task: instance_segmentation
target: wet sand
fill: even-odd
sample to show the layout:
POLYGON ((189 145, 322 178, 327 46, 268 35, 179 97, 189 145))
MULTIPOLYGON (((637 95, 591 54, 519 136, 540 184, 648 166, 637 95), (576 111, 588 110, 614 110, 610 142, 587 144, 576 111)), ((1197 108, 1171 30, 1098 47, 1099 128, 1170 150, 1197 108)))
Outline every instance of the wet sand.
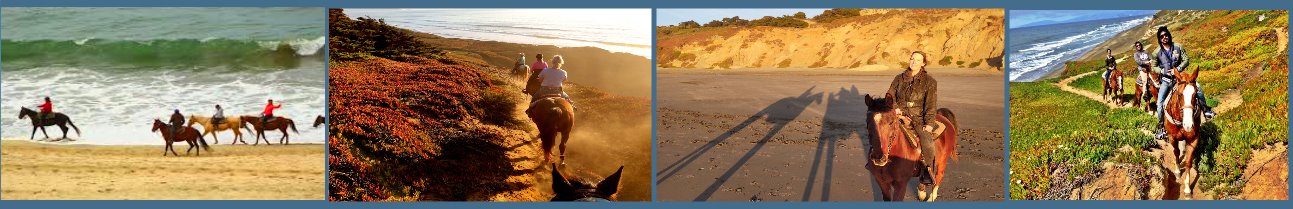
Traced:
MULTIPOLYGON (((866 133, 864 94, 884 94, 897 71, 874 71, 807 69, 692 70, 686 69, 659 69, 657 75, 657 156, 656 165, 658 200, 665 201, 877 201, 881 198, 874 180, 865 168, 868 144, 860 138, 866 133)), ((995 201, 1004 198, 1003 145, 1004 111, 1003 74, 965 69, 930 69, 939 84, 939 104, 955 112, 963 131, 958 146, 960 159, 949 164, 945 181, 939 192, 939 201, 995 201)), ((914 178, 907 195, 907 201, 915 200, 914 178)))
POLYGON ((0 168, 3 174, 0 178, 0 199, 9 200, 35 199, 40 200, 284 200, 324 200, 324 144, 303 144, 262 146, 236 145, 213 145, 210 152, 203 151, 201 156, 184 155, 188 145, 176 145, 175 149, 180 156, 162 156, 163 146, 85 145, 63 145, 38 143, 21 140, 4 140, 0 150, 0 168))

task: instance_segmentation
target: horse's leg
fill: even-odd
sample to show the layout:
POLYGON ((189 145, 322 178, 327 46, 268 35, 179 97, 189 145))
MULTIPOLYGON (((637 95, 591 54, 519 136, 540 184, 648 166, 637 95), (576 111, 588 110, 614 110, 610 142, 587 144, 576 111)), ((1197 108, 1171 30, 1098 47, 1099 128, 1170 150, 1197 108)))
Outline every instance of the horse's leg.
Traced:
POLYGON ((287 144, 288 134, 286 126, 280 129, 283 135, 280 139, 280 144, 287 144))
POLYGON ((930 193, 928 199, 925 201, 930 202, 932 202, 936 200, 938 196, 939 187, 942 185, 936 184, 935 184, 930 191, 930 193))
MULTIPOLYGON (((875 175, 883 175, 878 172, 873 172, 872 174, 880 188, 880 192, 884 201, 892 201, 891 192, 893 187, 891 181, 885 181, 881 178, 875 175)), ((876 168, 879 169, 881 168, 876 168)))
POLYGON ((1182 171, 1181 171, 1183 178, 1182 184, 1185 194, 1192 194, 1192 181, 1196 174, 1192 175, 1194 160, 1193 154, 1197 144, 1197 138, 1192 140, 1186 140, 1182 161, 1180 166, 1182 171))
POLYGON ((893 183, 893 198, 892 196, 893 201, 898 201, 900 202, 905 200, 906 191, 907 187, 910 177, 904 178, 899 176, 893 183))
POLYGON ((41 130, 43 135, 44 135, 46 139, 51 138, 48 135, 44 126, 41 126, 40 129, 41 130))
POLYGON ((67 133, 68 129, 65 124, 58 124, 59 127, 63 134, 61 138, 62 139, 67 139, 67 133))
POLYGON ((566 145, 568 141, 570 134, 569 130, 561 133, 562 137, 562 140, 559 145, 560 151, 560 158, 561 164, 565 165, 565 157, 566 145))
POLYGON ((208 134, 209 132, 211 136, 212 134, 214 144, 219 144, 218 142, 218 138, 216 132, 212 129, 209 128, 205 130, 205 132, 200 136, 204 136, 208 134))
POLYGON ((540 130, 541 145, 542 145, 544 152, 544 162, 551 162, 550 159, 551 152, 554 141, 555 136, 552 135, 556 134, 549 130, 540 130))
POLYGON ((929 196, 928 197, 927 189, 927 185, 923 184, 918 184, 917 187, 917 200, 920 201, 926 201, 929 196))
POLYGON ((34 135, 36 132, 36 130, 40 127, 36 126, 33 126, 32 131, 31 138, 30 136, 29 140, 34 140, 34 135))

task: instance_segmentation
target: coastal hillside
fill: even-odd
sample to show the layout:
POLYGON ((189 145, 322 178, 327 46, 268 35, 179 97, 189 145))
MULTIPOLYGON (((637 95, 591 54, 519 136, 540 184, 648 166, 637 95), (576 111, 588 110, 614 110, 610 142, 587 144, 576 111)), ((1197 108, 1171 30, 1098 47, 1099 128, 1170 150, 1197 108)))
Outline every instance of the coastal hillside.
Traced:
MULTIPOLYGON (((1189 53, 1191 65, 1185 72, 1199 71, 1198 81, 1218 115, 1203 124, 1195 166, 1199 179, 1192 180, 1195 192, 1191 196, 1180 191, 1181 182, 1173 176, 1175 153, 1163 150, 1167 143, 1150 135, 1158 120, 1151 114, 1129 105, 1112 104, 1101 99, 1101 78, 1098 70, 1105 64, 1102 57, 1066 62, 1064 71, 1056 77, 1034 82, 1011 82, 1010 190, 1012 199, 1287 199, 1287 110, 1288 88, 1287 11, 1159 11, 1153 19, 1103 44, 1129 47, 1134 40, 1152 42, 1152 33, 1142 31, 1166 24, 1177 40, 1189 53)), ((1131 99, 1134 91, 1132 51, 1114 49, 1119 69, 1129 76, 1124 79, 1125 88, 1120 97, 1131 99)))
POLYGON ((678 25, 657 27, 657 65, 666 68, 695 68, 718 69, 751 68, 816 68, 891 69, 901 68, 907 60, 906 53, 918 50, 930 53, 932 68, 972 68, 1001 71, 1004 40, 1004 11, 1000 9, 832 9, 822 15, 813 18, 791 16, 743 21, 738 18, 702 25, 686 22, 678 25))
MULTIPOLYGON (((523 82, 509 75, 512 61, 501 67, 481 57, 462 53, 466 50, 427 41, 432 35, 386 25, 382 20, 360 17, 352 19, 338 8, 330 11, 330 51, 331 62, 329 74, 329 200, 338 201, 544 201, 552 197, 549 165, 544 162, 536 128, 523 112, 530 98, 521 92, 523 82)), ((618 196, 621 201, 650 201, 650 100, 642 97, 617 95, 586 85, 567 86, 568 92, 580 108, 567 152, 568 162, 562 169, 568 175, 597 180, 624 165, 624 171, 618 196)))

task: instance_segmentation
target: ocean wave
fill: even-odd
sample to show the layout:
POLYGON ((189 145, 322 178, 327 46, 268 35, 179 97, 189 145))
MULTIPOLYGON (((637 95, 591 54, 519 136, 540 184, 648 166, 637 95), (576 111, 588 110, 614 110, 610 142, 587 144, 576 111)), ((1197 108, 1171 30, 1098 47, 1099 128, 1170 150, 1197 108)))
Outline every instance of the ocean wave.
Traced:
MULTIPOLYGON (((294 69, 278 70, 241 71, 162 69, 145 71, 92 69, 73 67, 41 67, 28 70, 4 73, 2 79, 0 112, 11 117, 0 118, 0 132, 5 139, 19 138, 26 141, 31 135, 31 126, 28 120, 20 120, 15 116, 21 107, 33 108, 46 95, 55 101, 55 110, 67 114, 83 132, 84 136, 76 136, 73 132, 70 137, 78 139, 74 144, 127 145, 161 145, 159 134, 149 131, 153 119, 165 119, 176 108, 186 115, 211 116, 217 103, 224 107, 226 116, 255 115, 264 107, 267 98, 285 104, 276 114, 294 119, 300 134, 292 133, 292 143, 312 142, 317 143, 325 142, 324 129, 309 127, 315 116, 326 114, 325 72, 321 63, 294 69)), ((233 134, 225 130, 219 137, 221 143, 228 144, 233 134)), ((63 136, 56 127, 48 127, 51 137, 63 136)), ((282 134, 276 131, 265 132, 272 142, 282 134)), ((44 137, 41 133, 36 133, 37 140, 44 137)), ((253 135, 245 135, 249 143, 253 135)), ((215 142, 208 135, 207 142, 215 142)))
POLYGON ((170 66, 255 66, 291 68, 299 65, 302 59, 322 59, 321 53, 326 45, 326 36, 310 39, 298 39, 275 41, 261 41, 218 38, 146 40, 114 40, 90 38, 75 40, 0 40, 0 58, 4 60, 5 70, 18 69, 55 65, 102 67, 128 66, 143 67, 170 66))
POLYGON ((1012 53, 1010 62, 1011 74, 1010 81, 1031 81, 1043 77, 1049 71, 1057 69, 1062 62, 1068 61, 1113 36, 1148 21, 1153 17, 1147 16, 1146 17, 1108 24, 1101 25, 1095 29, 1079 34, 1068 36, 1057 40, 1031 44, 1030 47, 1012 53))

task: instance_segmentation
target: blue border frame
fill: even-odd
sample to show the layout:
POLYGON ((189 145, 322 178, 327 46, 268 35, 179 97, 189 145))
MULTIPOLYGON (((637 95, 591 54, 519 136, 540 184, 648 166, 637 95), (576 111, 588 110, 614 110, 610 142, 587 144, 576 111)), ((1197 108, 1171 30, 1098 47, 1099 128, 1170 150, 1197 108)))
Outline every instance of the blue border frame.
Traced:
MULTIPOLYGON (((486 8, 526 6, 537 8, 819 8, 842 7, 881 8, 1004 8, 1008 10, 1072 10, 1095 9, 1226 9, 1237 10, 1260 9, 1293 9, 1293 1, 1232 0, 1228 1, 1166 1, 1156 0, 1134 1, 1103 0, 1059 1, 1044 2, 1021 0, 979 1, 929 0, 889 1, 843 0, 794 1, 790 0, 710 0, 706 1, 664 0, 623 0, 619 1, 577 0, 565 0, 538 2, 531 0, 486 0, 464 1, 439 0, 401 1, 387 0, 351 1, 343 0, 230 0, 225 1, 127 0, 4 0, 0 5, 6 7, 311 7, 336 8, 486 8)), ((1032 208, 1045 207, 1049 208, 1138 207, 1206 208, 1229 207, 1288 207, 1293 201, 1035 201, 1010 201, 1007 188, 1004 202, 941 202, 929 204, 850 202, 806 203, 732 203, 647 202, 627 203, 481 203, 459 202, 383 203, 329 202, 325 200, 287 201, 24 201, 2 200, 0 206, 6 207, 29 208, 53 206, 57 207, 134 208, 142 206, 164 207, 207 208, 247 207, 256 208, 302 207, 359 208, 375 206, 393 208, 435 207, 450 208, 506 208, 523 207, 546 208, 600 208, 608 206, 627 208, 739 208, 752 207, 785 208, 820 207, 947 208, 1032 208)), ((1005 102, 1004 124, 1009 127, 1009 80, 1003 75, 1005 102)), ((1009 177, 1009 128, 1006 129, 1004 173, 1009 177)), ((653 63, 652 86, 656 85, 654 74, 656 69, 653 63)), ((653 125, 656 104, 653 99, 652 104, 653 125)), ((1004 178, 1003 187, 1008 188, 1009 178, 1004 178)), ((1009 63, 1008 57, 1002 62, 1009 63)), ((653 196, 658 192, 653 188, 653 196)), ((653 149, 653 168, 655 154, 653 149)))

